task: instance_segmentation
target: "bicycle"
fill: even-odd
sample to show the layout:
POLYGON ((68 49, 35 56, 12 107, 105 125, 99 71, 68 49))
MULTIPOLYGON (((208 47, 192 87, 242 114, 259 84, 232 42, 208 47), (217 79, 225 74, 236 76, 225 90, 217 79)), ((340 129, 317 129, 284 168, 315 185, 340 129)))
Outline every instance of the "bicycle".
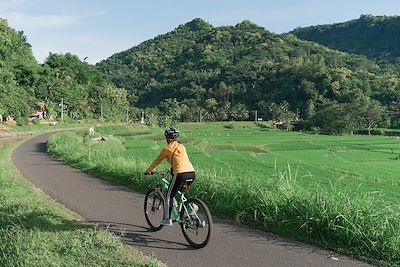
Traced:
MULTIPOLYGON (((195 198, 186 198, 185 193, 187 186, 187 184, 182 191, 178 191, 175 197, 174 204, 172 208, 171 217, 174 216, 173 223, 177 222, 180 224, 182 232, 187 242, 193 247, 197 249, 205 247, 209 242, 212 234, 213 228, 212 218, 209 210, 205 203, 199 199, 195 198)), ((172 174, 166 173, 152 173, 152 175, 159 175, 159 183, 153 188, 148 191, 145 197, 144 206, 144 211, 146 220, 150 228, 154 231, 158 231, 162 229, 163 225, 159 224, 164 217, 164 205, 166 193, 168 191, 169 181, 165 178, 172 174)))

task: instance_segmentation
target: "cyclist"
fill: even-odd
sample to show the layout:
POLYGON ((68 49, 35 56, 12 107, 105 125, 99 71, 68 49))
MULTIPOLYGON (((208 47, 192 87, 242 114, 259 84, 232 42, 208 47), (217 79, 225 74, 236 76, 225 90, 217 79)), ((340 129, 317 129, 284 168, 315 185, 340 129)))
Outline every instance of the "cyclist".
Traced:
POLYGON ((178 190, 179 191, 186 191, 191 183, 195 180, 195 172, 186 152, 185 146, 179 142, 179 130, 175 128, 167 128, 164 134, 168 145, 163 149, 159 155, 145 172, 144 175, 149 175, 152 171, 162 160, 166 159, 171 166, 171 172, 173 176, 169 186, 165 202, 164 217, 160 225, 171 226, 173 221, 170 218, 172 208, 173 200, 178 190))

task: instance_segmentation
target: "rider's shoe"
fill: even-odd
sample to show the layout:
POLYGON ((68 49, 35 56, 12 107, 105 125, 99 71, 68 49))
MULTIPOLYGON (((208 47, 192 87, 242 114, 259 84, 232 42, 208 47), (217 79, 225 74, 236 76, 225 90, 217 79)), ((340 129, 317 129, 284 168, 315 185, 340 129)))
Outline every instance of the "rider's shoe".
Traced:
POLYGON ((166 220, 162 220, 160 224, 164 226, 172 226, 172 224, 173 224, 171 219, 164 219, 166 220))

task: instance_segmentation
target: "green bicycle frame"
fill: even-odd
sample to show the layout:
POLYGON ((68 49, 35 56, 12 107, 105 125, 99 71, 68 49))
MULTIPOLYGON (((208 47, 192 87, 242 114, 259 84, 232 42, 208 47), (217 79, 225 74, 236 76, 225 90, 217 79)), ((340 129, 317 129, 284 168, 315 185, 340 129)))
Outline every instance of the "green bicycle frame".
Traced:
MULTIPOLYGON (((180 218, 179 214, 181 213, 182 209, 184 209, 186 214, 189 214, 189 212, 185 204, 184 204, 187 200, 187 199, 184 194, 180 191, 178 191, 176 196, 175 199, 177 200, 178 204, 178 208, 177 208, 173 206, 172 209, 172 213, 175 219, 174 221, 180 222, 180 218)), ((163 191, 168 191, 169 183, 169 181, 164 178, 163 179, 163 174, 161 174, 160 183, 161 186, 163 191)), ((188 216, 189 222, 192 223, 192 221, 191 216, 188 216)), ((165 198, 165 194, 163 194, 164 196, 165 198)))

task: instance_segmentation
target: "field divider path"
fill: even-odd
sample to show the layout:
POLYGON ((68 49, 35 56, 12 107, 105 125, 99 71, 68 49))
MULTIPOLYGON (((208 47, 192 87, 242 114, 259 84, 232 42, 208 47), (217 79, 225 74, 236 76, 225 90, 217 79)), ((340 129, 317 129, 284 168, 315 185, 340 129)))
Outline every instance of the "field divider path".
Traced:
POLYGON ((157 233, 149 231, 143 212, 144 195, 129 189, 84 173, 52 158, 46 151, 46 143, 51 133, 47 133, 32 138, 22 144, 13 152, 12 157, 13 162, 23 175, 37 187, 69 209, 81 215, 87 222, 91 222, 120 236, 126 244, 133 245, 147 255, 153 255, 169 266, 314 266, 369 266, 371 265, 338 254, 299 242, 291 241, 273 234, 268 233, 232 223, 228 221, 214 217, 214 231, 211 242, 204 249, 194 250, 188 245, 183 236, 178 225, 163 229, 157 233))

